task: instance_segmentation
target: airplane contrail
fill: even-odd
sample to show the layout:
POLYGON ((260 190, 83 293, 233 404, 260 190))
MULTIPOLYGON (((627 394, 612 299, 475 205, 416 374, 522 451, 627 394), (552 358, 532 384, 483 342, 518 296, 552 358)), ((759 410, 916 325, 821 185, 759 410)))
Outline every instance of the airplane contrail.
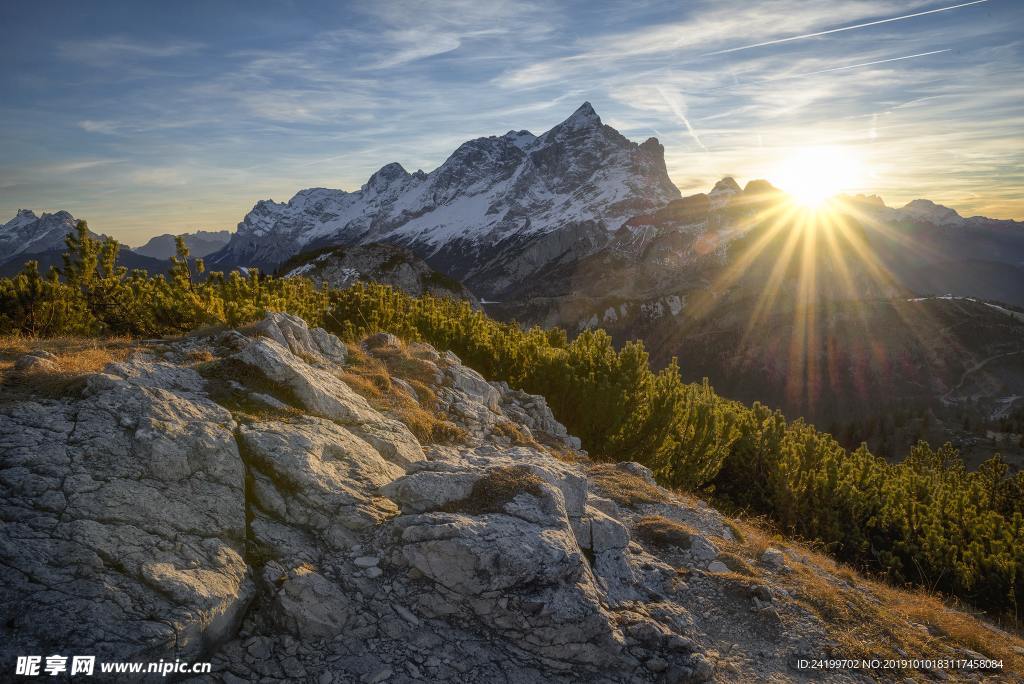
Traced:
MULTIPOLYGON (((948 52, 953 49, 943 49, 898 57, 872 61, 824 69, 815 71, 788 75, 781 78, 788 78, 813 75, 868 66, 898 61, 916 58, 948 52)), ((771 80, 780 80, 778 79, 768 79, 771 80)))
POLYGON ((681 121, 685 126, 689 134, 693 139, 703 150, 707 151, 706 147, 701 140, 685 114, 685 104, 680 102, 681 96, 675 93, 670 93, 660 86, 657 86, 657 90, 667 104, 681 121))
POLYGON ((724 54, 760 47, 767 46, 846 31, 853 30, 888 23, 956 9, 987 2, 989 0, 972 0, 972 1, 950 6, 880 20, 811 33, 752 44, 705 53, 700 56, 710 56, 724 54))

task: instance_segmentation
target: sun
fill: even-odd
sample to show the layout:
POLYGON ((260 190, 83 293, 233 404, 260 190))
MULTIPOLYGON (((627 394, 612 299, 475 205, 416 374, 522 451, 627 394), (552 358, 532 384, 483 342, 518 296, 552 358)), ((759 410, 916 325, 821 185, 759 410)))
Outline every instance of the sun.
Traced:
POLYGON ((836 195, 861 185, 864 175, 864 166, 857 154, 848 148, 837 146, 816 146, 797 149, 782 162, 771 179, 778 187, 788 193, 797 204, 807 208, 818 209, 836 195))

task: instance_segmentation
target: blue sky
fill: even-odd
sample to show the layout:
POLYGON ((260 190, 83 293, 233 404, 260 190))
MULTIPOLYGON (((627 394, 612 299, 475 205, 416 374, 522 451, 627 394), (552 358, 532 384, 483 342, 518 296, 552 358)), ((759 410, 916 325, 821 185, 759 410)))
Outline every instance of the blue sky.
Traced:
POLYGON ((132 246, 159 232, 232 228, 259 198, 286 201, 299 189, 316 185, 355 190, 379 167, 391 161, 430 171, 466 139, 526 128, 538 134, 565 118, 584 100, 590 100, 604 120, 637 141, 655 134, 665 146, 670 175, 685 194, 705 190, 720 176, 767 177, 795 148, 826 144, 855 148, 868 170, 857 190, 880 193, 891 205, 926 196, 968 214, 1024 219, 1024 1, 990 0, 952 9, 955 0, 839 0, 562 2, 440 0, 433 2, 7 2, 0 5, 4 47, 0 72, 0 221, 13 216, 17 208, 65 209, 132 246))

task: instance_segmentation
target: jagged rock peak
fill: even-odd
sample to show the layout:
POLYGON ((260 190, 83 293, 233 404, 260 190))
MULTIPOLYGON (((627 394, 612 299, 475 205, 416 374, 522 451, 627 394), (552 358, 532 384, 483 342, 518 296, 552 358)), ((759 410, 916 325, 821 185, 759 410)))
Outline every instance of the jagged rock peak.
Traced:
POLYGON ((737 193, 741 191, 740 186, 732 176, 727 176, 716 182, 711 192, 714 193, 720 193, 724 192, 737 193))
POLYGON ((393 181, 407 177, 410 175, 399 162, 393 162, 384 166, 371 176, 364 187, 364 189, 370 189, 381 190, 389 186, 393 181))
POLYGON ((75 229, 77 221, 71 214, 63 210, 52 213, 43 213, 38 216, 31 210, 21 209, 14 218, 0 226, 0 263, 17 259, 27 254, 36 254, 64 247, 64 236, 75 229))
POLYGON ((569 118, 564 121, 561 125, 573 128, 593 127, 602 125, 601 119, 588 100, 582 104, 569 118))
POLYGON ((639 149, 663 158, 665 149, 664 147, 656 137, 651 137, 640 144, 639 149))
POLYGON ((886 208, 886 205, 884 201, 879 195, 875 194, 867 195, 859 193, 851 196, 844 196, 848 201, 880 208, 886 208))
POLYGON ((38 220, 39 217, 32 210, 24 209, 19 209, 14 218, 0 226, 0 231, 5 232, 13 231, 27 224, 38 220))
POLYGON ((536 141, 537 137, 528 130, 510 130, 502 137, 521 149, 524 149, 536 141))

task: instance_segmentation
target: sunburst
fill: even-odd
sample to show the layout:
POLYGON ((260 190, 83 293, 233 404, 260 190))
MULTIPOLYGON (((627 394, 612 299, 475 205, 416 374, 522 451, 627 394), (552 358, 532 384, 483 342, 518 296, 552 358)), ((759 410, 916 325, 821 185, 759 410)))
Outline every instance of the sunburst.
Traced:
POLYGON ((770 177, 782 189, 800 206, 810 209, 820 209, 839 193, 850 191, 862 186, 866 173, 865 166, 859 155, 851 149, 843 146, 815 146, 797 149, 787 156, 770 177))
MULTIPOLYGON (((869 313, 875 300, 898 298, 903 290, 885 262, 886 245, 904 242, 908 238, 856 199, 835 196, 857 188, 868 173, 855 153, 839 148, 808 148, 794 152, 782 167, 777 184, 785 193, 761 195, 746 199, 748 212, 739 211, 740 224, 730 227, 748 235, 732 245, 727 267, 709 284, 709 296, 690 311, 697 318, 717 315, 717 303, 735 301, 746 317, 738 347, 741 355, 767 350, 759 340, 773 337, 773 330, 785 329, 788 347, 776 351, 787 359, 786 394, 793 406, 814 404, 822 399, 822 389, 842 372, 846 347, 831 338, 831 321, 852 315, 867 345, 881 332, 873 329, 880 321, 869 313), (730 290, 740 297, 733 300, 730 290)), ((921 323, 905 319, 904 307, 894 306, 894 312, 913 336, 917 336, 921 323)))

